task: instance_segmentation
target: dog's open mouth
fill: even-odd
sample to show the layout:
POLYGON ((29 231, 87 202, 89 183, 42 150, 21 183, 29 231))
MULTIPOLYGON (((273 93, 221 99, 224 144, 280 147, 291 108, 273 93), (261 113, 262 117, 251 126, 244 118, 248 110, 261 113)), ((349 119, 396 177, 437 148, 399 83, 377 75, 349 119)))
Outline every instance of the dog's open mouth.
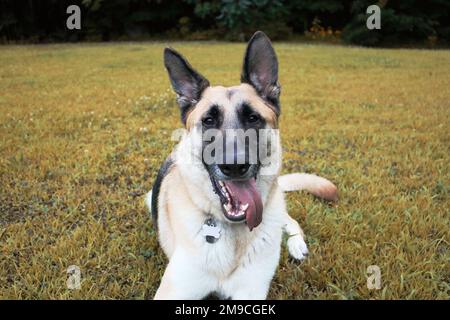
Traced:
POLYGON ((260 193, 259 192, 256 187, 256 178, 251 178, 247 180, 240 181, 234 180, 218 180, 212 178, 214 186, 221 200, 223 213, 228 220, 235 222, 243 221, 245 220, 250 230, 251 230, 260 224, 262 220, 262 215, 263 207, 260 193))

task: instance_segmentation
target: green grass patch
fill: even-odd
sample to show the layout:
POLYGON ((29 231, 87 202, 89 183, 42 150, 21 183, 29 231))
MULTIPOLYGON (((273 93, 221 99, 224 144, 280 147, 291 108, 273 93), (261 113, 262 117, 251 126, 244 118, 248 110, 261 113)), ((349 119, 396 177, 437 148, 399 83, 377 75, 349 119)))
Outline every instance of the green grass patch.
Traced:
MULTIPOLYGON (((159 246, 142 197, 151 187, 159 166, 175 144, 170 139, 172 131, 181 126, 178 111, 162 61, 163 43, 15 46, 0 46, 0 298, 60 299, 146 299, 154 295, 167 262, 159 246), (66 288, 67 267, 78 264, 82 273, 82 289, 73 291, 66 288)), ((287 249, 283 248, 279 267, 269 294, 270 299, 450 299, 449 241, 450 131, 450 51, 368 49, 333 46, 275 43, 280 60, 280 81, 283 89, 281 127, 284 150, 284 172, 304 171, 321 175, 335 182, 340 190, 340 202, 330 205, 301 192, 288 194, 288 212, 302 224, 311 253, 306 261, 299 263, 288 259, 287 249), (366 288, 366 268, 376 264, 381 268, 382 287, 379 291, 366 288)), ((214 84, 229 85, 238 84, 244 44, 206 43, 172 43, 214 84)))

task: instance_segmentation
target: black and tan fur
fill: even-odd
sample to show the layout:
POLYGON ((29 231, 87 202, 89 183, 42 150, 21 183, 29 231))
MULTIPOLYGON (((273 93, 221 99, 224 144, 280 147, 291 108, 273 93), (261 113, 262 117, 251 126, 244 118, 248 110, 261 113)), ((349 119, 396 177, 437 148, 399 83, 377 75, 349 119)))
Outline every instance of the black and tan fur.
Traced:
MULTIPOLYGON (((282 231, 289 234, 287 246, 293 258, 302 259, 308 253, 300 226, 287 213, 284 198, 284 191, 305 189, 318 196, 334 201, 337 196, 336 187, 327 180, 313 175, 299 174, 279 176, 280 164, 272 175, 262 175, 260 163, 252 164, 206 164, 202 161, 202 153, 207 143, 197 144, 195 139, 210 127, 225 133, 229 129, 277 129, 280 113, 280 86, 278 80, 278 61, 270 41, 264 33, 258 31, 249 42, 244 58, 240 84, 232 87, 212 86, 206 78, 192 68, 185 58, 171 48, 164 51, 165 64, 180 107, 182 122, 187 130, 179 144, 161 167, 152 190, 147 197, 147 203, 151 209, 153 220, 158 229, 160 244, 170 260, 154 299, 200 299, 213 292, 222 298, 243 299, 262 299, 266 297, 270 283, 279 261, 282 231), (245 225, 250 223, 240 218, 235 221, 228 216, 218 182, 254 185, 245 179, 254 179, 255 185, 263 206, 262 220, 256 222, 251 229, 245 225), (215 219, 221 228, 221 238, 215 243, 207 243, 200 232, 207 218, 215 219), (199 160, 196 164, 185 162, 187 154, 199 160)), ((267 156, 281 163, 281 146, 276 153, 267 156)), ((280 140, 270 141, 280 146, 280 140)), ((258 207, 259 202, 255 200, 254 206, 258 207)))

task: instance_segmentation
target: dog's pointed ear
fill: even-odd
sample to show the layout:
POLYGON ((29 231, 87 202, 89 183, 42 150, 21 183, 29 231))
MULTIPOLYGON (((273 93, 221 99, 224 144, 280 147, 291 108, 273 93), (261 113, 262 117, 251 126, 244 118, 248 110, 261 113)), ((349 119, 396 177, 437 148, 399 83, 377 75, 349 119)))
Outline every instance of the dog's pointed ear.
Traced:
POLYGON ((209 85, 209 81, 195 70, 192 67, 184 57, 176 51, 170 48, 165 48, 164 53, 164 63, 169 75, 172 86, 177 95, 177 100, 180 107, 182 120, 185 124, 188 111, 195 106, 200 99, 202 93, 209 85))
POLYGON ((241 75, 241 82, 249 84, 253 86, 261 97, 270 103, 274 107, 276 112, 280 112, 279 100, 280 90, 280 86, 278 82, 278 60, 269 38, 262 31, 257 31, 249 41, 244 58, 242 74, 241 75))

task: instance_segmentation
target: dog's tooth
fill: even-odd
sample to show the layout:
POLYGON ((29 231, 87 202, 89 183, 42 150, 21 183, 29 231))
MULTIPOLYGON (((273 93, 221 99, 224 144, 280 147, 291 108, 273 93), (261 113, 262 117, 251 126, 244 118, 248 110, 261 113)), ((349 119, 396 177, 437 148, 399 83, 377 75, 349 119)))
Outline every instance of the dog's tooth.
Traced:
POLYGON ((238 213, 238 215, 243 215, 244 213, 244 211, 240 210, 238 213))
POLYGON ((242 205, 241 204, 240 208, 243 212, 244 211, 249 207, 249 204, 247 203, 242 205))
POLYGON ((232 208, 231 204, 227 203, 228 204, 224 205, 227 212, 231 212, 230 211, 232 208))

